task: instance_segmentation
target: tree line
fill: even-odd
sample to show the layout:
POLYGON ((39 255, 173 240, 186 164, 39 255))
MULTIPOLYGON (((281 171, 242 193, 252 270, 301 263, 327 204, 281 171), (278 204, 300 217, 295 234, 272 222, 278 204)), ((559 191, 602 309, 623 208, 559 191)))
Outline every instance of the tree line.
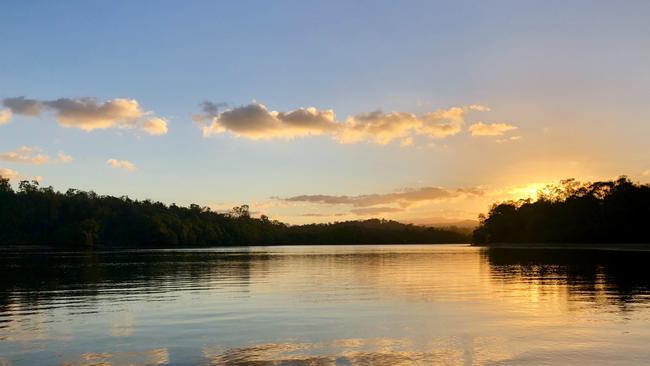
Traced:
POLYGON ((135 200, 125 196, 121 197, 108 196, 69 188, 64 194, 49 187, 40 187, 37 181, 21 181, 15 191, 7 179, 0 177, 0 245, 49 245, 59 247, 73 246, 96 247, 146 247, 268 245, 315 244, 400 244, 455 243, 468 242, 469 236, 454 230, 417 226, 393 221, 376 219, 305 225, 290 225, 262 216, 258 218, 251 217, 248 206, 239 206, 226 213, 220 213, 195 204, 185 207, 148 200, 135 200))
POLYGON ((550 186, 539 192, 539 198, 535 200, 521 200, 514 202, 507 202, 493 205, 487 215, 479 217, 480 224, 473 233, 473 242, 480 244, 501 243, 650 243, 650 185, 634 183, 624 176, 616 180, 581 183, 573 179, 564 180, 558 186, 550 186))

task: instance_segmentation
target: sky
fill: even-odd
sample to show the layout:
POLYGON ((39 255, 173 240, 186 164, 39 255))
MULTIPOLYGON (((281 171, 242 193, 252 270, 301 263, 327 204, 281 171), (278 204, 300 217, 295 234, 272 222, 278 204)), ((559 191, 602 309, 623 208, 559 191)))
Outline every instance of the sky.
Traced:
POLYGON ((252 213, 295 224, 363 219, 377 217, 421 224, 451 223, 475 219, 495 202, 534 196, 539 188, 566 178, 590 181, 626 175, 636 182, 650 182, 650 21, 650 3, 646 1, 327 1, 112 1, 8 1, 0 3, 0 174, 13 180, 35 179, 62 192, 70 188, 185 205, 195 203, 218 210, 249 203, 252 213))

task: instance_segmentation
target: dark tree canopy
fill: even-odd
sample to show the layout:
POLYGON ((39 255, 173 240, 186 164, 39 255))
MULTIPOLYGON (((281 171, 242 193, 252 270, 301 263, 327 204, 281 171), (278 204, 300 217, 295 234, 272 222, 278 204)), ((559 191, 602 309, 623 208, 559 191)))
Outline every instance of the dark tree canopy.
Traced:
POLYGON ((257 218, 251 217, 248 205, 233 208, 229 213, 220 213, 193 204, 186 208, 148 200, 140 201, 124 197, 102 196, 95 193, 71 189, 64 193, 55 191, 50 187, 42 188, 35 182, 24 181, 19 184, 18 191, 14 191, 8 180, 0 178, 0 245, 34 245, 126 247, 221 246, 246 245, 318 244, 358 244, 459 243, 469 241, 467 235, 452 230, 424 227, 377 219, 296 226, 287 225, 264 216, 257 218))
POLYGON ((650 185, 635 184, 624 176, 614 181, 604 181, 582 184, 572 179, 563 181, 559 186, 548 187, 536 201, 526 200, 497 204, 493 206, 487 216, 480 216, 480 226, 473 232, 473 241, 480 244, 499 243, 650 243, 650 185))

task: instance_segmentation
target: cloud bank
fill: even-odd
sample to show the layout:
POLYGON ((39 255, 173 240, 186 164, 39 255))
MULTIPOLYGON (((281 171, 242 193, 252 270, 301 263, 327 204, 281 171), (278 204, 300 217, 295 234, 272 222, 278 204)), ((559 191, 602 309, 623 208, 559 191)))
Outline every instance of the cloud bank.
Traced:
MULTIPOLYGON (((482 190, 474 188, 470 188, 448 189, 440 187, 423 187, 419 188, 409 188, 390 193, 378 194, 371 194, 351 196, 343 195, 339 196, 333 195, 301 195, 280 199, 286 202, 294 202, 311 203, 333 205, 348 205, 358 208, 366 208, 378 206, 394 205, 400 208, 406 208, 418 203, 443 200, 469 196, 479 196, 483 194, 482 190)), ((386 211, 387 207, 376 207, 375 209, 382 208, 386 211)), ((372 212, 370 211, 362 211, 356 210, 359 212, 372 212)))
POLYGON ((122 128, 138 128, 147 133, 154 135, 167 134, 167 123, 164 119, 152 116, 154 112, 144 111, 136 100, 132 99, 118 98, 101 102, 94 98, 87 97, 79 98, 63 98, 43 101, 22 97, 7 98, 3 99, 3 105, 9 112, 5 117, 7 121, 14 115, 19 115, 31 117, 40 117, 46 112, 51 112, 60 126, 67 128, 77 128, 88 132, 99 129, 122 128))
MULTIPOLYGON (((254 140, 289 139, 311 135, 327 135, 339 143, 351 143, 366 142, 384 145, 399 140, 401 146, 412 145, 415 136, 420 135, 435 139, 456 135, 462 132, 467 115, 472 112, 488 112, 489 108, 479 105, 471 105, 446 109, 439 109, 419 115, 407 112, 384 112, 380 110, 368 113, 362 113, 347 117, 344 122, 338 121, 333 110, 320 110, 314 107, 300 108, 286 112, 269 110, 265 105, 256 102, 220 112, 222 105, 204 101, 202 105, 202 113, 192 116, 193 120, 201 125, 204 137, 227 133, 237 136, 254 140)), ((495 124, 487 125, 480 123, 470 126, 471 135, 500 135, 517 127, 504 124, 495 124)))
POLYGON ((460 203, 478 199, 490 193, 482 188, 448 188, 432 186, 427 187, 405 188, 387 193, 382 193, 355 195, 329 195, 323 194, 301 195, 281 198, 272 196, 273 201, 284 207, 313 207, 313 205, 322 205, 327 207, 315 210, 318 213, 302 213, 301 217, 326 217, 343 216, 352 217, 356 216, 367 217, 376 217, 380 215, 402 215, 408 212, 417 212, 433 205, 447 205, 451 201, 460 203), (335 209, 335 213, 324 213, 335 209))

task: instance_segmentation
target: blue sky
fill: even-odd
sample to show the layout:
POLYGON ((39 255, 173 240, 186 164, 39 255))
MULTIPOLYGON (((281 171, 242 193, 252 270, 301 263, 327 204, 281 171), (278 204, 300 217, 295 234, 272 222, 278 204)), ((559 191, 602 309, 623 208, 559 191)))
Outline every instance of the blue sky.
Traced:
POLYGON ((23 96, 47 106, 37 118, 13 112, 10 120, 0 126, 0 169, 11 170, 16 179, 39 176, 44 184, 63 190, 71 187, 185 204, 194 202, 220 208, 249 202, 255 211, 292 222, 326 221, 381 216, 416 222, 456 220, 476 217, 494 200, 510 198, 561 178, 600 179, 626 174, 640 181, 649 180, 650 160, 646 139, 650 136, 648 93, 650 89, 650 26, 647 21, 649 2, 549 1, 441 2, 423 1, 276 1, 201 2, 141 1, 135 2, 7 1, 0 4, 0 99, 23 96), (378 143, 377 124, 366 128, 359 140, 343 142, 339 133, 323 132, 287 136, 280 123, 271 137, 268 132, 242 133, 238 120, 217 116, 217 121, 192 122, 192 116, 201 113, 201 102, 227 103, 220 113, 260 103, 269 111, 288 112, 307 107, 335 111, 334 124, 345 125, 351 116, 359 127, 362 115, 378 110, 419 117, 406 133, 391 132, 390 141, 378 143), (152 135, 129 124, 86 130, 73 126, 64 127, 52 102, 59 99, 96 98, 98 105, 117 99, 137 100, 143 120, 159 116, 167 123, 168 133, 152 135), (490 111, 463 113, 458 132, 440 137, 423 132, 424 114, 474 105, 486 106, 490 111), (7 154, 23 147, 51 158, 47 163, 18 162, 7 154), (493 130, 487 135, 472 135, 469 128, 480 121, 493 130), (111 167, 107 159, 132 162, 135 171, 111 167), (378 204, 359 203, 358 198, 372 194, 385 198, 378 204), (446 190, 443 196, 420 191, 431 186, 446 190), (54 158, 60 151, 73 158, 65 163, 54 158), (200 128, 208 126, 219 132, 206 137, 200 128), (497 123, 514 128, 506 131, 494 130, 497 123), (338 204, 331 197, 353 197, 338 204), (480 190, 478 195, 459 193, 471 189, 480 190), (308 195, 304 201, 283 199, 308 195), (331 196, 320 202, 313 196, 331 196))

